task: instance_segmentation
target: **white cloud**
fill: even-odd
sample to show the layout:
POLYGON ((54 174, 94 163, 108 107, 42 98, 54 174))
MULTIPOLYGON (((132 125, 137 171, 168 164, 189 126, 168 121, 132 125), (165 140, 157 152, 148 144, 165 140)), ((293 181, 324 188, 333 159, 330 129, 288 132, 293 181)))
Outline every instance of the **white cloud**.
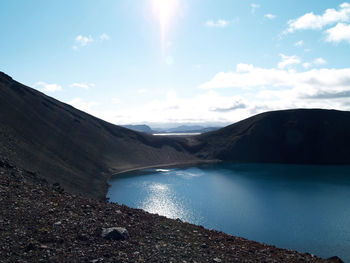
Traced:
POLYGON ((110 36, 108 34, 104 33, 100 35, 99 38, 101 41, 110 40, 110 36))
POLYGON ((350 25, 347 25, 342 23, 338 23, 336 26, 331 28, 326 31, 327 36, 326 40, 329 42, 333 42, 338 43, 342 41, 346 41, 346 42, 350 43, 350 25))
POLYGON ((78 35, 75 39, 76 44, 81 45, 79 46, 83 47, 90 43, 94 41, 95 40, 91 37, 93 36, 88 36, 78 35))
POLYGON ((300 47, 304 45, 304 41, 302 40, 299 41, 294 44, 294 45, 298 47, 300 47))
POLYGON ((308 68, 312 67, 312 63, 308 62, 304 62, 302 65, 305 69, 309 69, 308 68))
MULTIPOLYGON (((232 120, 238 120, 246 110, 247 105, 247 101, 243 98, 239 96, 224 96, 214 91, 209 91, 190 98, 180 98, 174 91, 170 91, 162 98, 158 98, 151 101, 144 105, 142 105, 125 110, 118 111, 118 115, 114 114, 107 117, 109 121, 120 124, 135 123, 145 123, 145 121, 153 123, 162 123, 166 122, 171 123, 192 123, 215 122, 229 122, 232 120)), ((106 118, 107 114, 101 112, 100 115, 106 118)))
POLYGON ((299 58, 296 56, 295 55, 291 56, 287 56, 283 54, 280 54, 281 59, 282 59, 278 64, 278 68, 282 69, 288 66, 295 64, 300 64, 301 62, 300 58, 299 58))
MULTIPOLYGON (((120 107, 118 99, 109 104, 109 110, 98 108, 96 102, 87 102, 79 98, 70 101, 72 105, 106 120, 117 124, 138 123, 205 123, 212 122, 231 123, 264 111, 295 108, 330 108, 342 110, 350 110, 349 100, 350 96, 350 68, 338 69, 324 68, 301 71, 273 68, 262 68, 249 64, 241 64, 236 65, 236 70, 232 72, 222 72, 217 74, 210 80, 199 87, 197 95, 192 97, 182 97, 174 91, 168 91, 164 96, 156 96, 151 100, 144 103, 135 105, 131 103, 124 108, 120 107), (218 88, 228 88, 223 91, 218 88)), ((322 62, 319 58, 309 63, 322 62)))
POLYGON ((305 69, 312 68, 310 67, 317 66, 321 66, 327 64, 327 61, 324 59, 320 57, 321 58, 317 58, 315 59, 311 62, 306 62, 302 64, 305 69))
POLYGON ((211 27, 219 27, 223 28, 228 26, 230 23, 230 21, 221 19, 216 20, 218 21, 210 20, 208 20, 205 24, 206 26, 211 27))
POLYGON ((104 33, 97 37, 96 39, 90 35, 88 36, 80 35, 76 36, 75 41, 75 45, 72 46, 73 50, 78 50, 80 46, 81 47, 84 47, 91 43, 92 43, 98 40, 102 42, 105 41, 110 40, 110 36, 108 34, 104 33))
POLYGON ((260 5, 255 3, 253 3, 249 6, 251 6, 251 10, 252 14, 254 14, 256 10, 260 8, 260 5))
MULTIPOLYGON (((251 65, 245 65, 241 64, 238 68, 246 72, 240 72, 222 73, 222 78, 227 78, 226 83, 230 84, 227 88, 239 89, 245 86, 251 89, 241 89, 239 97, 236 90, 226 90, 221 95, 220 90, 198 91, 202 92, 194 97, 180 97, 173 91, 169 91, 165 96, 157 98, 144 104, 116 110, 95 112, 97 116, 117 124, 138 123, 190 123, 231 123, 264 111, 297 108, 330 108, 344 110, 350 109, 348 101, 350 97, 350 69, 315 69, 303 72, 299 72, 287 70, 258 68, 251 65)), ((221 83, 214 83, 212 79, 210 88, 222 87, 221 83)), ((207 83, 201 88, 209 88, 207 83)))
POLYGON ((249 64, 239 63, 238 65, 237 63, 236 70, 238 72, 249 72, 253 70, 254 68, 255 67, 251 64, 249 64))
POLYGON ((315 91, 323 89, 335 91, 339 91, 350 90, 350 68, 338 69, 329 69, 325 68, 321 69, 314 69, 303 72, 298 72, 294 70, 277 69, 275 68, 268 69, 256 67, 250 65, 245 66, 248 70, 243 72, 238 70, 235 72, 222 72, 218 73, 209 81, 199 86, 200 89, 234 88, 238 88, 242 89, 261 88, 267 87, 274 88, 290 88, 305 89, 305 91, 315 91))
POLYGON ((199 86, 200 89, 207 89, 226 88, 235 90, 240 89, 240 98, 230 102, 231 104, 223 104, 217 108, 217 113, 225 119, 233 121, 237 118, 242 119, 248 116, 269 110, 273 110, 297 108, 329 108, 343 110, 349 110, 350 108, 348 101, 350 97, 350 68, 338 69, 314 69, 301 72, 290 70, 271 68, 261 68, 250 65, 238 64, 235 72, 222 72, 215 75, 213 79, 199 86), (226 110, 234 109, 231 114, 226 114, 226 110))
POLYGON ((75 88, 75 87, 84 89, 88 89, 94 86, 96 86, 92 83, 74 83, 69 86, 75 88))
POLYGON ((45 82, 40 81, 36 83, 35 82, 34 87, 37 88, 42 91, 47 92, 54 92, 62 90, 62 86, 52 83, 54 84, 49 84, 45 82))
POLYGON ((313 62, 313 64, 319 66, 319 65, 323 65, 327 64, 327 61, 324 59, 320 57, 320 58, 315 59, 313 62))
POLYGON ((317 30, 324 28, 326 25, 330 25, 339 22, 348 22, 350 19, 350 3, 344 3, 340 5, 338 10, 333 9, 328 9, 321 15, 316 15, 312 12, 306 14, 296 19, 290 20, 288 22, 288 27, 285 33, 291 33, 300 30, 304 30, 308 29, 317 30))
POLYGON ((94 114, 94 112, 92 110, 93 107, 98 105, 98 103, 93 101, 90 101, 88 102, 83 99, 78 97, 79 98, 75 98, 70 101, 68 101, 68 105, 69 104, 78 109, 89 113, 94 114))
POLYGON ((263 16, 271 20, 272 20, 276 18, 276 15, 270 14, 266 14, 263 16))

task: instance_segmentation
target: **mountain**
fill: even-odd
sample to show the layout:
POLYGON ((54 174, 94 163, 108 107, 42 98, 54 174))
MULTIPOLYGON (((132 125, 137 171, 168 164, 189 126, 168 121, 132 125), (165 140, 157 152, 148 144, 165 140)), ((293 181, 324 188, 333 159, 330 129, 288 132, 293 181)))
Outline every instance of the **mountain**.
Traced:
POLYGON ((154 133, 203 133, 220 129, 220 127, 208 127, 197 125, 180 125, 180 126, 164 129, 166 128, 153 128, 154 133))
POLYGON ((37 173, 51 183, 58 183, 66 190, 72 193, 79 194, 98 199, 104 199, 108 188, 107 183, 112 173, 148 166, 196 162, 199 159, 185 151, 182 140, 154 136, 136 132, 125 128, 108 123, 76 109, 71 106, 47 96, 40 92, 21 84, 5 74, 0 72, 0 155, 10 159, 19 167, 37 173))
POLYGON ((143 125, 122 125, 122 127, 130 129, 135 131, 149 133, 147 134, 164 133, 203 133, 212 131, 220 129, 220 127, 208 127, 196 125, 182 125, 175 127, 166 129, 162 128, 156 128, 152 129, 150 126, 142 124, 143 125))
POLYGON ((332 110, 310 109, 297 109, 293 110, 289 110, 266 112, 241 121, 216 131, 200 135, 191 143, 193 150, 199 158, 214 159, 219 159, 223 161, 240 162, 259 162, 282 163, 305 164, 350 164, 350 112, 332 110))
POLYGON ((147 125, 122 125, 122 127, 136 131, 151 134, 155 133, 155 131, 154 131, 147 125))
POLYGON ((217 130, 220 128, 218 127, 206 127, 198 125, 182 125, 177 127, 168 129, 167 132, 174 133, 203 133, 211 131, 217 130))

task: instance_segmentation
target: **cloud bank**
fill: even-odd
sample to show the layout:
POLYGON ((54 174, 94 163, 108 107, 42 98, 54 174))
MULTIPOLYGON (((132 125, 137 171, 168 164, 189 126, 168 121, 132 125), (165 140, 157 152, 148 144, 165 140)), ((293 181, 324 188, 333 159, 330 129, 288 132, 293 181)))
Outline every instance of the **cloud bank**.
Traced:
POLYGON ((62 90, 62 86, 59 85, 54 83, 52 84, 51 84, 41 81, 37 82, 34 85, 35 88, 39 88, 37 89, 44 92, 50 92, 48 93, 56 92, 62 90))

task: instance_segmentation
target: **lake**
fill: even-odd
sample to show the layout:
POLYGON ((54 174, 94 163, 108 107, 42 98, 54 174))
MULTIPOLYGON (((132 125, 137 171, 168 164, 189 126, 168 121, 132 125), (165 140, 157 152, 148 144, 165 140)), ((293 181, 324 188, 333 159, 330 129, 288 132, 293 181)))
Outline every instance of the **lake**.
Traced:
POLYGON ((350 262, 350 166, 310 166, 266 164, 210 164, 193 167, 161 169, 151 169, 126 173, 117 176, 110 181, 111 186, 107 195, 112 202, 116 202, 172 218, 178 218, 182 220, 253 240, 285 248, 312 253, 325 258, 336 255, 340 257, 346 262, 350 262))

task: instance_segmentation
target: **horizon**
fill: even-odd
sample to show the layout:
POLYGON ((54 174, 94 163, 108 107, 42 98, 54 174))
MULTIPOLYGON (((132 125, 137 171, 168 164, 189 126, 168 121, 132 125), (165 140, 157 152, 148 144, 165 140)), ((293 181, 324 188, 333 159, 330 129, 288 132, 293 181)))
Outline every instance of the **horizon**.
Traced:
POLYGON ((0 44, 0 60, 2 64, 0 70, 17 80, 52 97, 114 124, 146 124, 152 127, 170 124, 227 125, 262 112, 296 108, 312 108, 350 110, 350 71, 347 55, 350 45, 350 1, 284 1, 283 5, 278 5, 272 0, 249 1, 143 0, 136 3, 125 0, 115 1, 51 1, 39 0, 28 2, 13 0, 3 4, 3 22, 0 26, 0 32, 3 38, 0 44))

